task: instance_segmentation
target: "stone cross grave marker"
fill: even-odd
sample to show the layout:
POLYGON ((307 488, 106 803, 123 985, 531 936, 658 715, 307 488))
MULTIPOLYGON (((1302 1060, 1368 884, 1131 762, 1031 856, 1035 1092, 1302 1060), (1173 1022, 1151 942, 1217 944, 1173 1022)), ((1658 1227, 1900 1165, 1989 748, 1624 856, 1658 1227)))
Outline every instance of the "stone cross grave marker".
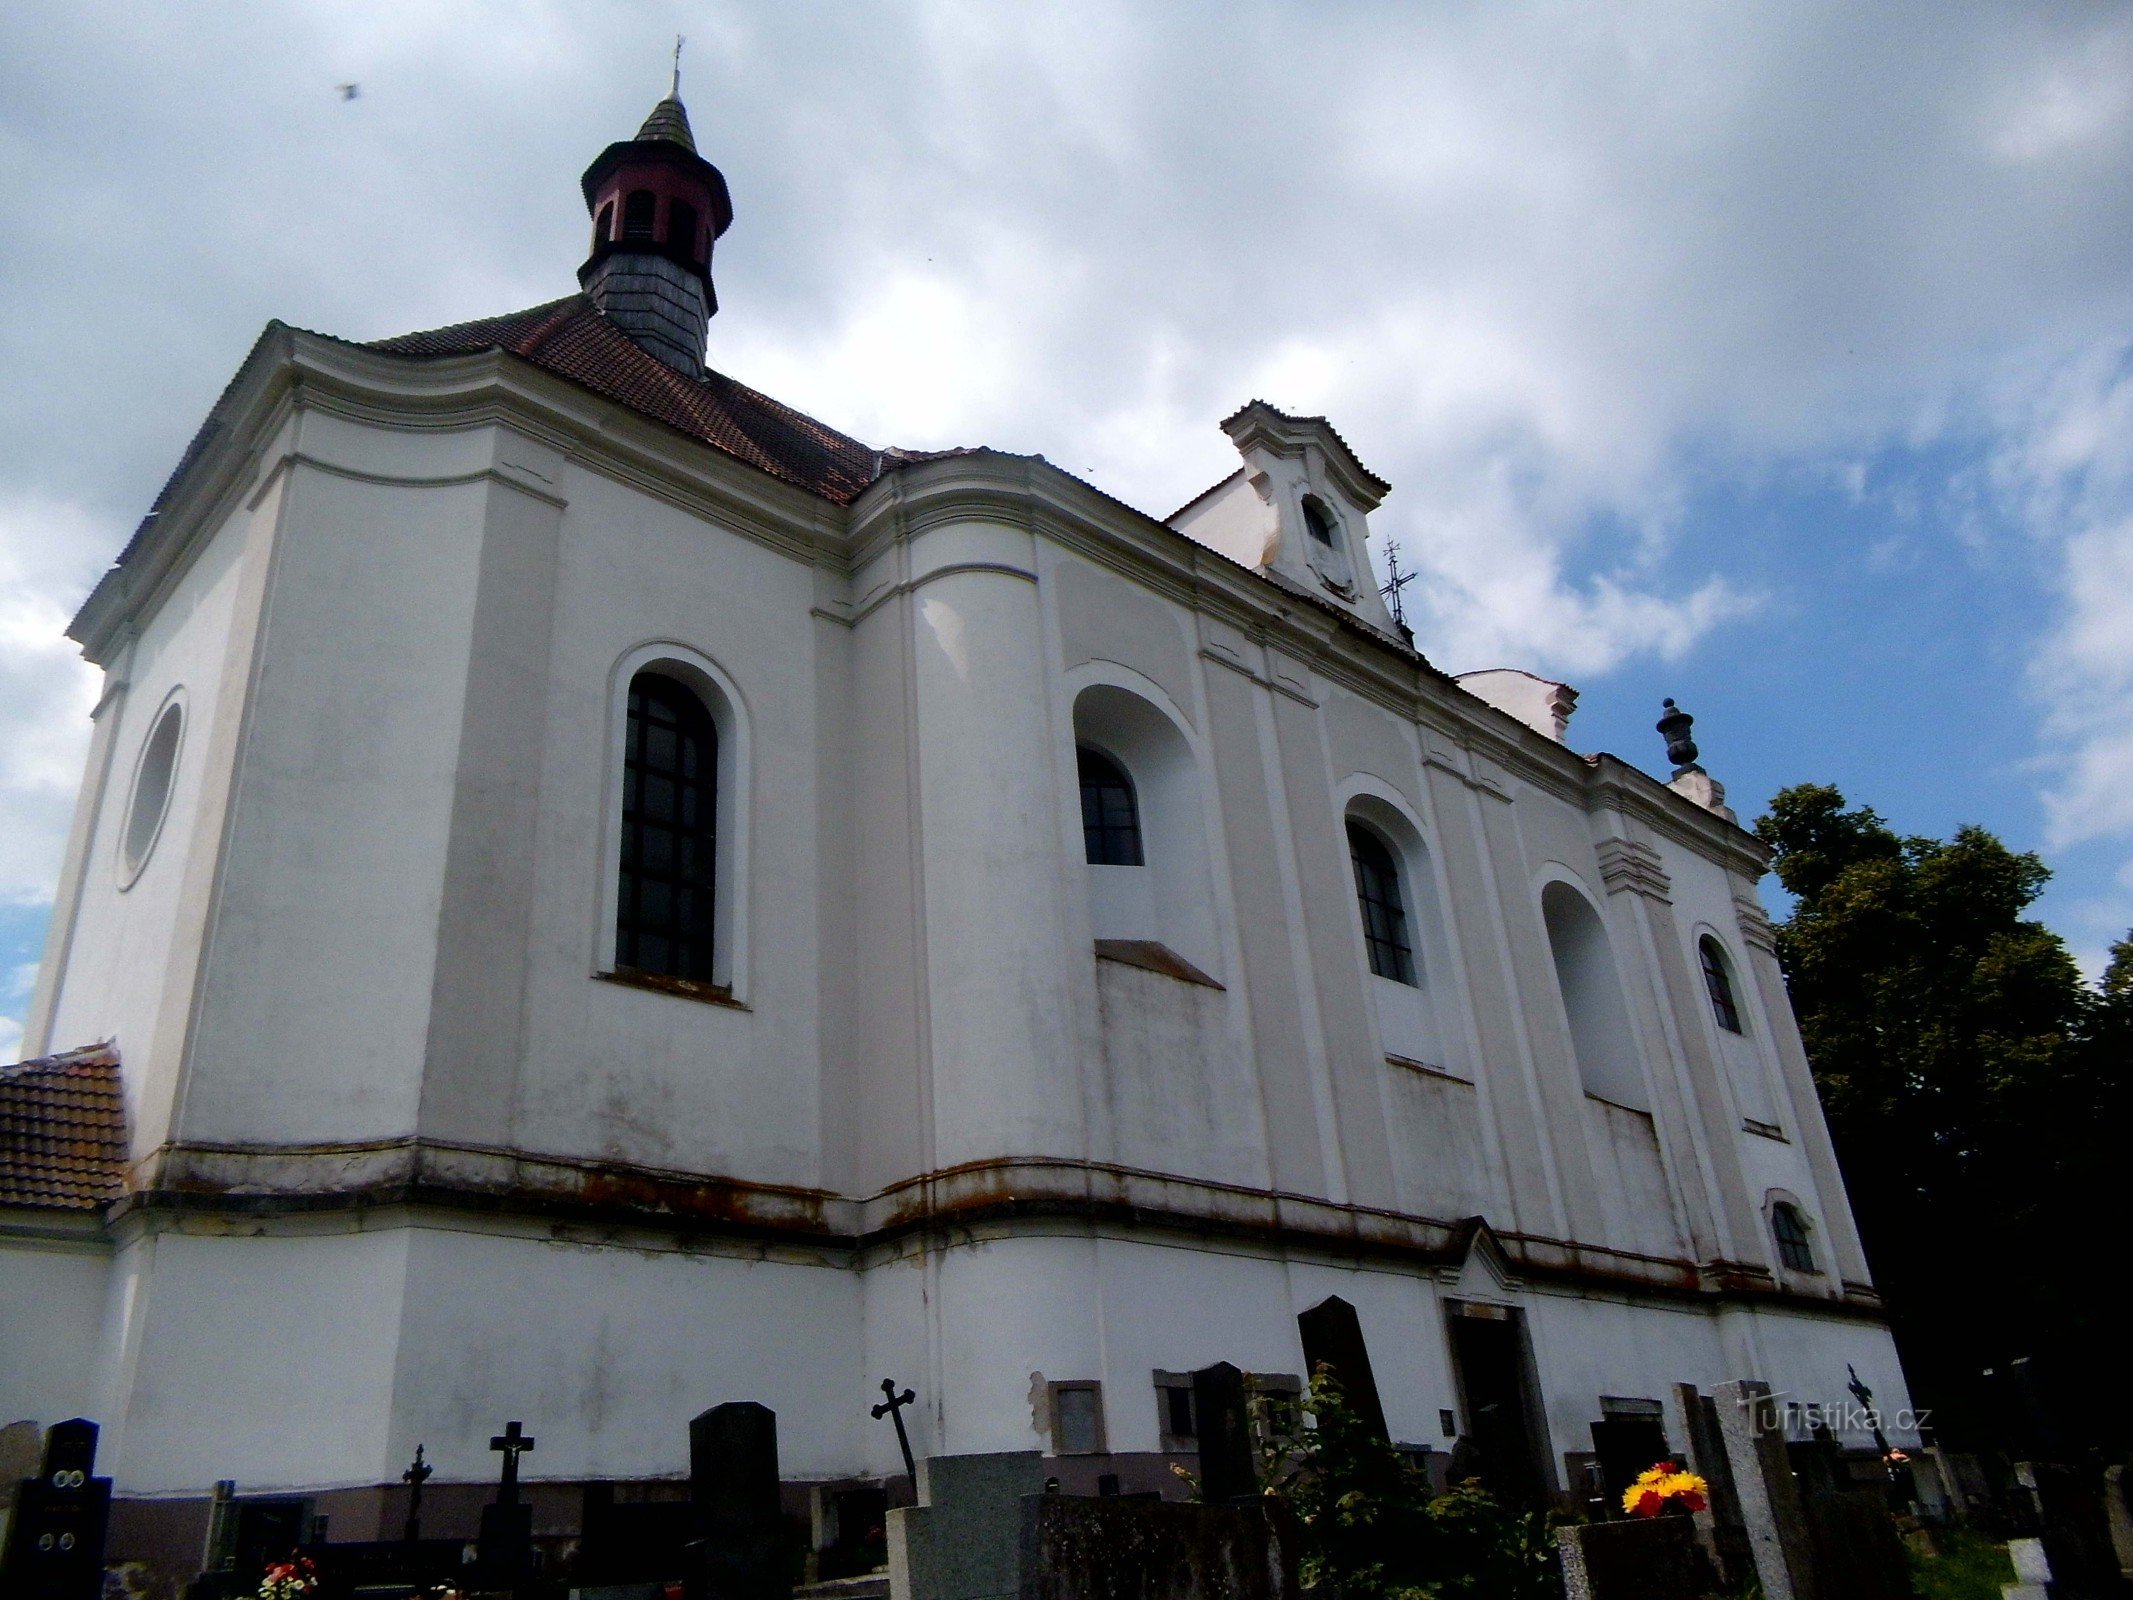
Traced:
POLYGON ((84 1418, 55 1423, 46 1436, 40 1476, 20 1483, 4 1552, 0 1552, 0 1592, 13 1600, 97 1600, 103 1589, 103 1558, 112 1480, 93 1475, 98 1426, 84 1418))
POLYGON ((1199 1450, 1199 1478, 1202 1500, 1209 1505, 1222 1505, 1256 1497, 1258 1488, 1243 1373, 1226 1361, 1193 1373, 1193 1402, 1199 1450))
POLYGON ((1306 1364, 1306 1382, 1323 1366, 1330 1372, 1351 1412, 1375 1438, 1390 1443, 1390 1435, 1357 1312, 1350 1303, 1336 1295, 1297 1315, 1306 1364))
POLYGON ((788 1600, 791 1592, 781 1500, 775 1412, 757 1402, 724 1403, 699 1414, 690 1424, 690 1497, 696 1537, 689 1546, 685 1586, 686 1600, 788 1600))

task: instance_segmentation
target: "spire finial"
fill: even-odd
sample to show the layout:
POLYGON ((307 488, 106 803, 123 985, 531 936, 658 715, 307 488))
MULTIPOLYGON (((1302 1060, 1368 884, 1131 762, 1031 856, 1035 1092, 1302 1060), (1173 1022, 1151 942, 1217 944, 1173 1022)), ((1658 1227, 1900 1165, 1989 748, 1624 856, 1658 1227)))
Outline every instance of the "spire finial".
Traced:
POLYGON ((673 53, 672 84, 669 98, 679 99, 679 88, 681 56, 686 37, 677 33, 673 53))

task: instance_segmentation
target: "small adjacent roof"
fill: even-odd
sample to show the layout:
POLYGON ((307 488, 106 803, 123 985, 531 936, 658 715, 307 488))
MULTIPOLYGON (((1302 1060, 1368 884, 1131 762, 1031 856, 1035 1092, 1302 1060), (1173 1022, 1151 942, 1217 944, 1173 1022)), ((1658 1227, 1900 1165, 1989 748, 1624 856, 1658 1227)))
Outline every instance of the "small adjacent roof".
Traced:
POLYGON ((0 1206, 95 1211, 120 1195, 127 1158, 127 1136, 118 1051, 109 1043, 0 1067, 0 1206))
POLYGON ((715 371, 694 379, 659 360, 595 310, 585 295, 576 295, 507 315, 372 342, 368 348, 402 356, 443 357, 503 348, 552 373, 664 423, 736 459, 840 505, 852 504, 880 472, 880 454, 864 444, 715 371))

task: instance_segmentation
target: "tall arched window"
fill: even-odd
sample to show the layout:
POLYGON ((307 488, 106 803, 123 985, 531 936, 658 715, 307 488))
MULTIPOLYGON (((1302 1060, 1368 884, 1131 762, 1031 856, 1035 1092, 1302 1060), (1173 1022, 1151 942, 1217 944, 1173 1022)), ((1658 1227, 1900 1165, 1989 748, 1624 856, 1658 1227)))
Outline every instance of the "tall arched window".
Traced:
POLYGON ((1084 745, 1077 750, 1086 858, 1091 865, 1142 866, 1144 862, 1138 807, 1131 782, 1114 761, 1084 745))
POLYGON ((1771 1224, 1781 1263, 1787 1269, 1810 1273, 1817 1270, 1806 1223, 1798 1209, 1789 1202, 1779 1201, 1771 1207, 1771 1224))
POLYGON ((594 248, 611 241, 614 212, 614 202, 610 201, 599 208, 596 219, 594 233, 594 248))
POLYGON ((713 981, 714 899, 717 769, 717 734, 711 716, 697 696, 672 677, 641 671, 630 684, 625 745, 616 964, 644 972, 705 982, 713 981))
POLYGON ((1716 1019, 1720 1027, 1736 1035, 1744 1032, 1725 958, 1716 940, 1706 935, 1699 943, 1700 964, 1709 999, 1716 1019))
POLYGON ((634 190, 627 195, 624 204, 622 237, 629 240, 652 240, 655 234, 657 196, 651 190, 634 190))
POLYGON ((1406 985, 1416 985, 1415 967, 1407 926, 1407 917, 1397 862, 1387 845, 1369 828, 1351 819, 1347 824, 1348 841, 1370 968, 1375 975, 1406 985))

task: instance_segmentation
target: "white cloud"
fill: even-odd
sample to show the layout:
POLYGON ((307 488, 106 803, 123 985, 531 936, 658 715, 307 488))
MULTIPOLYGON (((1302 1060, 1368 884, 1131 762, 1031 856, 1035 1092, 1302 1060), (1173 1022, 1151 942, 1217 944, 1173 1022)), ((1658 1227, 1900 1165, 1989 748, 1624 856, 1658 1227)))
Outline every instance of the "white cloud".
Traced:
MULTIPOLYGON (((1395 491, 1373 523, 1425 575, 1410 593, 1424 649, 1449 669, 1514 663, 1577 676, 1684 655, 1763 603, 1749 562, 1681 554, 1695 487, 1816 473, 1858 495, 1934 494, 1868 483, 1863 464, 1895 440, 1928 449, 1986 418, 1998 497, 2019 507, 2064 575, 2065 621, 2038 670, 2119 685, 2126 618, 2107 601, 2127 512, 2080 497, 2132 435, 2109 380, 2081 364, 2133 325, 2133 22, 2119 8, 1820 3, 1729 9, 1675 2, 1187 5, 651 1, 603 6, 136 7, 91 3, 0 11, 0 182, 50 228, 7 233, 0 335, 0 508, 107 558, 267 316, 361 337, 486 314, 565 292, 584 244, 575 175, 606 140, 627 134, 663 87, 667 41, 688 32, 687 89, 700 145, 732 182, 739 219, 719 247, 713 363, 877 444, 976 444, 1038 452, 1161 515, 1230 469, 1215 421, 1251 395, 1330 417, 1395 491), (2008 380, 2010 352, 2031 352, 2031 379, 2008 380)), ((6 754, 0 893, 43 893, 80 736, 81 679, 53 636, 95 566, 87 554, 8 602, 0 655, 6 754)), ((2127 752, 2103 710, 2055 713, 2052 821, 2061 841, 2119 827, 2127 752)), ((1922 562, 1975 526, 1920 515, 1891 559, 1922 562)), ((1785 573, 1792 552, 1764 547, 1753 571, 1785 573)), ((1812 547, 1816 528, 1742 535, 1812 547)))
POLYGON ((109 541, 80 507, 62 502, 0 498, 0 899, 32 904, 49 899, 79 783, 98 677, 63 636, 64 627, 97 570, 96 552, 109 541))

